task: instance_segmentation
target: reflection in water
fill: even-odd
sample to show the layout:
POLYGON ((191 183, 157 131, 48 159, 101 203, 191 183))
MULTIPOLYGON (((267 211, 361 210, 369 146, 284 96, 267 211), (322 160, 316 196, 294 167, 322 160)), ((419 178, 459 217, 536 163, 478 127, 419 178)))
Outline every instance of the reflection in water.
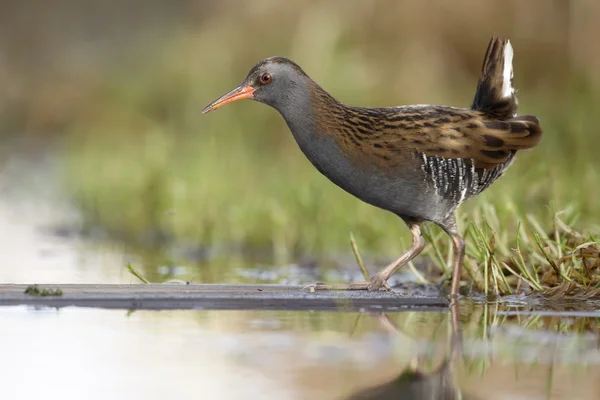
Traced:
POLYGON ((600 348, 597 334, 576 329, 600 323, 597 314, 587 318, 584 324, 575 326, 570 318, 551 317, 556 323, 541 318, 525 327, 517 325, 514 319, 505 318, 492 307, 462 304, 459 312, 399 312, 371 316, 354 312, 243 311, 137 311, 66 308, 60 310, 19 307, 0 307, 0 351, 3 361, 0 398, 48 398, 48 387, 60 394, 61 399, 154 399, 179 398, 288 400, 303 399, 438 399, 475 398, 490 400, 526 398, 559 400, 582 399, 597 400, 600 389, 600 348))
POLYGON ((350 397, 349 400, 365 400, 369 399, 378 400, 396 399, 435 400, 433 399, 447 400, 459 398, 453 385, 452 377, 449 371, 448 364, 444 363, 441 367, 431 373, 424 373, 417 371, 408 370, 389 383, 366 390, 350 397))
MULTIPOLYGON (((440 366, 429 372, 420 369, 417 357, 409 365, 400 375, 391 381, 359 392, 349 397, 348 400, 379 400, 394 399, 399 400, 403 399, 426 400, 450 400, 464 398, 456 384, 455 373, 455 367, 462 353, 462 339, 458 312, 458 306, 455 302, 451 307, 451 322, 450 347, 449 354, 445 357, 440 366)), ((396 325, 386 314, 379 314, 374 316, 390 334, 400 334, 396 325)))

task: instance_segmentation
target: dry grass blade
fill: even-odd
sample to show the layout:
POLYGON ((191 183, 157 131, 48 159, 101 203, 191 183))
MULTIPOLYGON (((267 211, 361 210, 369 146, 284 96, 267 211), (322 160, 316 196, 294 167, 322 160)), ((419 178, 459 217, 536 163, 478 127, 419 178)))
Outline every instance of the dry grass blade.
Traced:
POLYGON ((431 233, 431 229, 429 227, 425 227, 422 231, 422 234, 427 243, 430 243, 433 249, 435 258, 434 256, 433 260, 437 262, 441 269, 444 273, 444 279, 450 276, 451 272, 446 263, 443 256, 438 242, 439 238, 431 233))
POLYGON ((485 292, 485 281, 480 269, 474 259, 469 258, 465 258, 464 266, 472 280, 477 290, 481 292, 485 292))
POLYGON ((149 284, 150 282, 140 273, 136 270, 134 268, 129 262, 125 267, 131 274, 137 278, 142 282, 145 284, 149 284))
POLYGON ((358 249, 353 233, 351 231, 350 236, 350 241, 353 252, 358 264, 361 271, 365 280, 365 281, 369 281, 370 278, 369 273, 365 266, 362 258, 358 249))
POLYGON ((538 232, 534 231, 533 233, 535 241, 544 257, 548 263, 554 270, 558 276, 559 276, 564 280, 569 282, 572 280, 564 274, 554 260, 550 256, 542 244, 540 236, 538 232))
POLYGON ((414 265, 413 261, 411 261, 407 263, 408 267, 415 276, 420 283, 425 284, 430 284, 431 282, 426 279, 416 268, 414 265))
POLYGON ((600 297, 600 288, 590 289, 582 286, 575 282, 563 282, 563 283, 554 287, 546 289, 544 294, 551 299, 559 299, 563 300, 567 299, 572 300, 587 300, 593 298, 600 297))
POLYGON ((516 247, 516 251, 518 259, 512 258, 514 264, 518 266, 522 274, 526 276, 529 282, 534 285, 533 288, 538 291, 542 291, 543 287, 540 285, 539 278, 539 274, 532 274, 526 264, 521 249, 522 238, 521 231, 521 224, 520 221, 517 228, 516 247))
POLYGON ((543 290, 543 288, 535 282, 526 278, 522 275, 519 274, 511 268, 510 267, 509 265, 504 262, 502 262, 503 267, 520 280, 524 281, 525 282, 534 290, 539 290, 539 291, 543 290))
POLYGON ((562 230, 569 235, 577 239, 577 240, 582 241, 586 240, 584 236, 578 232, 577 232, 567 225, 559 218, 559 214, 561 214, 564 212, 557 212, 554 219, 555 220, 555 224, 562 230))

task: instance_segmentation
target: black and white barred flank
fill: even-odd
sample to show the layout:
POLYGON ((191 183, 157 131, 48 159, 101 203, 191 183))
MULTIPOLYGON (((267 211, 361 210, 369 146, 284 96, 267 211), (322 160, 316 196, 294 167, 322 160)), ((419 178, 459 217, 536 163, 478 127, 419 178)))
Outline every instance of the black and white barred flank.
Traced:
POLYGON ((515 152, 514 151, 507 157, 506 161, 489 170, 482 168, 475 168, 473 160, 457 158, 446 158, 421 154, 422 160, 422 170, 425 174, 428 180, 428 184, 437 195, 447 200, 456 205, 454 209, 468 199, 480 193, 488 187, 495 181, 502 176, 505 171, 511 164, 515 152))

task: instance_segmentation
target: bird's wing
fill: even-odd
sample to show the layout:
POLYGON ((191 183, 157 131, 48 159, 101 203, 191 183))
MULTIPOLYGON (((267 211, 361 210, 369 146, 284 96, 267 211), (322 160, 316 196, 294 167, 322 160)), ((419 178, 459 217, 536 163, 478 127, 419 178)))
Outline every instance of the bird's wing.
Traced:
POLYGON ((536 117, 524 115, 501 121, 488 119, 478 111, 445 107, 422 109, 415 113, 405 111, 386 115, 381 124, 378 135, 371 138, 371 145, 374 150, 385 153, 390 153, 410 151, 417 152, 430 156, 453 159, 458 158, 473 161, 475 168, 491 169, 505 162, 515 151, 533 147, 540 141, 542 130, 536 117))

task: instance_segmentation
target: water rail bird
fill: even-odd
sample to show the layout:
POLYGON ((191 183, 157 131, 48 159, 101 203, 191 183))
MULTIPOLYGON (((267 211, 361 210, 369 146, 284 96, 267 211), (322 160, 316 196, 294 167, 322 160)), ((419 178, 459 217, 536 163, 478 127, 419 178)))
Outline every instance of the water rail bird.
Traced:
POLYGON ((369 281, 334 285, 319 283, 311 286, 315 290, 351 289, 372 291, 389 288, 387 281, 396 271, 420 253, 426 245, 419 226, 427 221, 437 224, 453 239, 453 269, 450 293, 453 297, 458 295, 465 245, 457 227, 455 211, 462 203, 486 189, 502 175, 512 162, 517 151, 532 148, 539 142, 542 132, 538 119, 533 115, 517 115, 517 100, 513 86, 513 49, 509 41, 493 36, 488 46, 474 99, 469 109, 434 105, 412 105, 382 108, 350 107, 337 100, 314 81, 294 61, 281 57, 270 57, 254 65, 242 84, 205 107, 203 114, 237 100, 252 99, 273 107, 282 115, 301 150, 315 167, 336 185, 365 202, 396 214, 407 224, 412 236, 412 247, 396 260, 372 276, 369 281))

